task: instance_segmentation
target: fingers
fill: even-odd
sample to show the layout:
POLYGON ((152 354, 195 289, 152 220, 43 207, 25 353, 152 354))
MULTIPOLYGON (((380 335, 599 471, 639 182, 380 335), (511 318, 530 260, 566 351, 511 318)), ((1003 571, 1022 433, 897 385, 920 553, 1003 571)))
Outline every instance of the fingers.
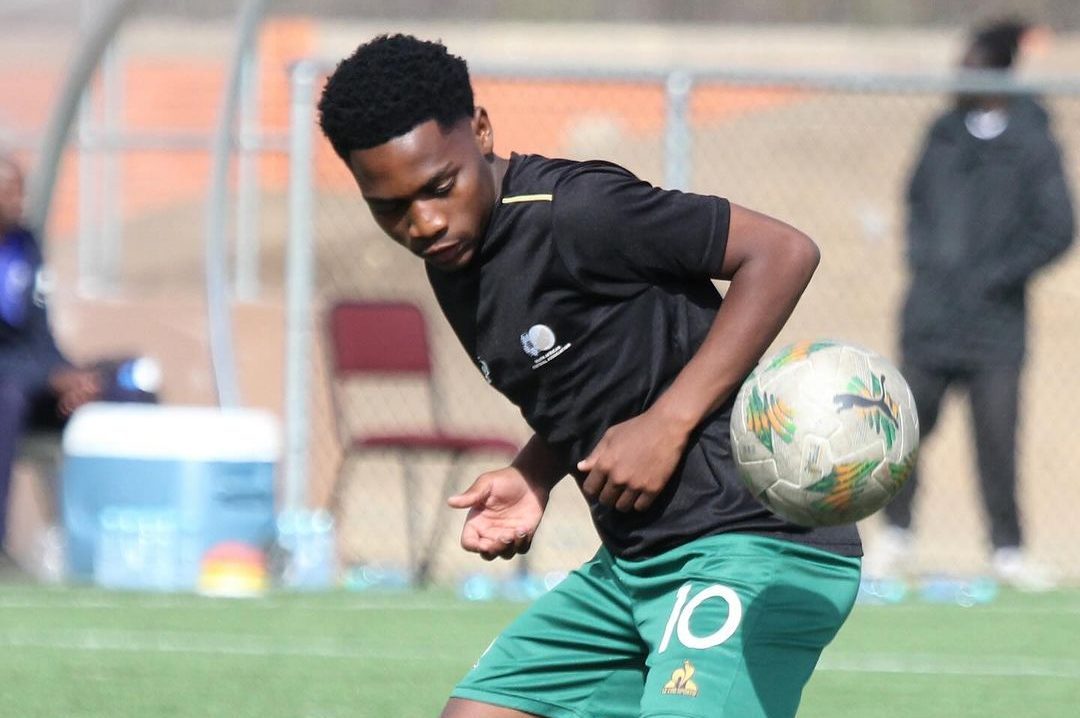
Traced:
POLYGON ((635 500, 633 506, 634 510, 639 511, 644 511, 650 507, 657 496, 651 493, 646 493, 642 492, 635 500))
POLYGON ((630 489, 622 482, 616 482, 603 468, 594 466, 582 484, 582 491, 589 498, 606 505, 612 506, 621 511, 627 511, 632 508, 639 495, 638 491, 630 489))
POLYGON ((484 504, 490 495, 492 488, 490 482, 482 482, 478 480, 471 485, 465 492, 449 497, 447 500, 448 505, 453 508, 468 508, 484 504))
POLYGON ((628 486, 625 481, 617 481, 598 469, 594 469, 586 478, 582 485, 582 491, 588 497, 605 505, 612 506, 620 512, 643 511, 651 506, 656 497, 656 493, 652 491, 635 489, 628 486))
POLYGON ((607 482, 607 476, 606 472, 592 468, 583 482, 581 488, 584 494, 591 499, 598 499, 607 482))
POLYGON ((480 555, 483 559, 490 561, 498 558, 509 559, 516 555, 527 553, 531 547, 532 539, 532 534, 524 529, 520 529, 513 531, 504 531, 486 536, 482 535, 475 528, 468 527, 463 531, 461 545, 466 550, 480 555))
POLYGON ((618 496, 614 503, 614 507, 617 511, 626 512, 633 510, 636 506, 637 502, 641 496, 640 492, 631 489, 627 489, 618 496))
POLYGON ((610 506, 614 506, 624 493, 628 491, 627 487, 617 484, 611 480, 607 480, 597 498, 597 500, 606 505, 610 506))
POLYGON ((581 488, 583 493, 589 498, 600 502, 606 505, 615 505, 620 498, 626 491, 626 487, 611 480, 607 472, 600 468, 594 466, 582 484, 581 488))

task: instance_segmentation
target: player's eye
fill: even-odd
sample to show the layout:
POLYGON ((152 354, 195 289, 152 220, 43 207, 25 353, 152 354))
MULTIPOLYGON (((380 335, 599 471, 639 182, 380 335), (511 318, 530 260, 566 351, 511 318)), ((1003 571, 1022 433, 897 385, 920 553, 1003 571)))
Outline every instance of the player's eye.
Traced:
POLYGON ((451 177, 441 182, 432 188, 432 194, 435 196, 445 196, 451 193, 456 181, 451 177))
POLYGON ((389 217, 400 214, 404 211, 406 204, 401 202, 391 201, 370 201, 368 204, 373 215, 380 217, 389 217))

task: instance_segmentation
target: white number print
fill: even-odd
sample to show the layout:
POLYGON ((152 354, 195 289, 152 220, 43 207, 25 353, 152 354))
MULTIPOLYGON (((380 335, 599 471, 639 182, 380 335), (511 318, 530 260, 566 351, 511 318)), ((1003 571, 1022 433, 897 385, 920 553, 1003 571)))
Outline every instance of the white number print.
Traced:
POLYGON ((675 602, 657 653, 664 653, 674 632, 682 646, 693 649, 705 649, 719 645, 730 638, 736 631, 742 619, 743 611, 741 601, 735 591, 728 587, 720 585, 713 585, 703 589, 687 602, 692 586, 688 583, 682 586, 677 593, 675 602), (696 635, 691 631, 690 623, 693 612, 708 599, 722 599, 728 604, 728 616, 722 625, 713 633, 703 636, 696 635))

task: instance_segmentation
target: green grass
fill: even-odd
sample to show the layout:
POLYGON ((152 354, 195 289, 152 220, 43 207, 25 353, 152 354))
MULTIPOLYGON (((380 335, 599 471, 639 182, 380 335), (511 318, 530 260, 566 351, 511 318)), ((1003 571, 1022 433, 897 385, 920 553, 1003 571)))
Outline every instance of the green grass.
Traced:
MULTIPOLYGON (((3 586, 0 597, 0 717, 221 717, 231 718, 404 718, 437 716, 449 690, 499 629, 524 608, 520 603, 464 603, 448 593, 382 594, 359 593, 277 594, 258 600, 213 599, 184 595, 120 594, 96 590, 3 586)), ((1027 718, 1075 718, 1080 697, 1080 591, 1061 591, 1034 597, 1005 592, 991 605, 967 608, 910 602, 896 606, 859 606, 824 657, 804 696, 800 718, 909 718, 1027 718)))

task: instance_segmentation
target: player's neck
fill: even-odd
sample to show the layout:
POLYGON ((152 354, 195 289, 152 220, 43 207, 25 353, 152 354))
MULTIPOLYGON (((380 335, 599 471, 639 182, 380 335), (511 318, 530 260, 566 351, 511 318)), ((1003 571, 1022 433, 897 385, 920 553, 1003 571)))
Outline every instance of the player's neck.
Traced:
POLYGON ((507 172, 509 163, 508 159, 492 154, 489 160, 489 168, 492 174, 495 190, 495 204, 497 205, 501 199, 503 181, 507 172))

